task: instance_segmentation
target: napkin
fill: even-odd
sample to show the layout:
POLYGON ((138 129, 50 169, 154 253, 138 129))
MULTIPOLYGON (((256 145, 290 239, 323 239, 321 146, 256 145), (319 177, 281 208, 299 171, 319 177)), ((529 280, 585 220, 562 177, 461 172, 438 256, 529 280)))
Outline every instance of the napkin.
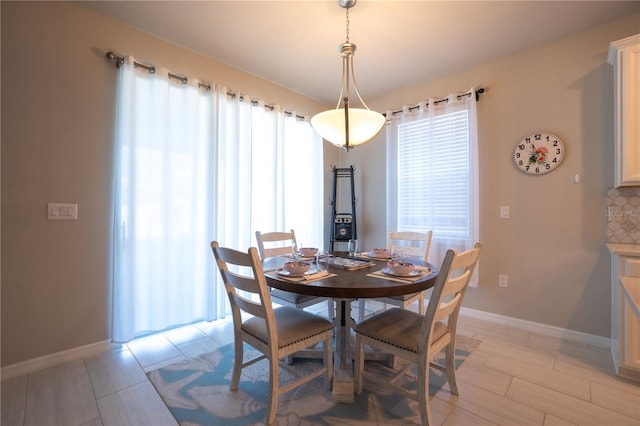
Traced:
POLYGON ((327 271, 321 271, 311 274, 305 274, 304 277, 305 280, 315 280, 329 275, 329 272, 327 271))

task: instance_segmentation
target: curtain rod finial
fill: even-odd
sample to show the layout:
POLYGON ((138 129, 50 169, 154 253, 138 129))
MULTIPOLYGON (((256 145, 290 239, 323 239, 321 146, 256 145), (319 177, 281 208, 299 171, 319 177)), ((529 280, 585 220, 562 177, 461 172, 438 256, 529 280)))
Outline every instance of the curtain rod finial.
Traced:
POLYGON ((120 68, 124 63, 124 57, 121 57, 117 55, 111 51, 108 51, 105 56, 111 61, 115 64, 116 68, 120 68))

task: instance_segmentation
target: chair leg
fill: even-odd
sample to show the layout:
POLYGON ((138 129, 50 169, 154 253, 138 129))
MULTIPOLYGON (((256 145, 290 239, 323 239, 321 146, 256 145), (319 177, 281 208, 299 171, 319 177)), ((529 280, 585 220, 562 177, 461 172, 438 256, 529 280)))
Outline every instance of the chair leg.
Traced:
POLYGON ((333 321, 333 320, 335 317, 335 310, 334 303, 333 299, 329 299, 327 303, 328 303, 328 317, 327 317, 329 321, 333 321))
POLYGON ((269 357, 269 368, 270 372, 269 385, 270 388, 269 401, 266 418, 266 424, 269 425, 275 424, 278 400, 279 398, 279 361, 274 357, 269 357))
POLYGON ((355 349, 354 372, 354 393, 359 394, 363 391, 363 379, 362 375, 364 367, 364 343, 361 335, 357 334, 356 337, 355 349))
POLYGON ((417 381, 418 389, 417 388, 418 396, 418 403, 420 416, 422 425, 425 426, 433 425, 433 423, 430 405, 429 388, 429 363, 428 360, 421 362, 419 360, 418 371, 418 377, 417 381))
POLYGON ((243 343, 242 339, 238 339, 237 336, 234 340, 234 363, 232 372, 232 376, 230 384, 230 390, 234 391, 237 390, 240 378, 242 368, 243 360, 243 343))
POLYGON ((366 303, 365 299, 361 298, 359 301, 358 318, 358 322, 362 322, 364 319, 365 315, 366 303))
POLYGON ((332 333, 327 333, 326 339, 324 343, 324 354, 325 358, 324 361, 326 370, 325 379, 325 385, 327 389, 331 389, 332 385, 333 373, 333 358, 332 337, 332 333))
POLYGON ((390 368, 395 370, 396 369, 398 368, 397 359, 397 357, 396 356, 392 354, 388 354, 387 359, 385 365, 390 368))
POLYGON ((451 393, 458 396, 458 391, 455 373, 455 338, 447 345, 445 353, 445 363, 447 378, 449 385, 451 393))
POLYGON ((425 295, 422 291, 419 300, 419 313, 422 315, 426 314, 425 313, 425 295))

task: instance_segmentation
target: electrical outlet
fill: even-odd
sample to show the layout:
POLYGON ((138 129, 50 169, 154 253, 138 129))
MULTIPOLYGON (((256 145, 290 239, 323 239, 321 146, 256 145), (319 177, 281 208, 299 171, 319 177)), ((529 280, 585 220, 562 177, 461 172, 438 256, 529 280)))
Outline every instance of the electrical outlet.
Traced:
POLYGON ((506 288, 508 285, 508 275, 504 274, 499 274, 498 281, 498 286, 501 287, 506 288))

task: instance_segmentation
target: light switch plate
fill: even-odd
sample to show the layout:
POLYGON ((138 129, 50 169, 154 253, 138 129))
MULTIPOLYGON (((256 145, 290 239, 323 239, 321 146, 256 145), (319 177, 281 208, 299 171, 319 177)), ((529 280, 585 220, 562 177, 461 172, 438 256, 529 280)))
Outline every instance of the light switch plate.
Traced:
POLYGON ((500 218, 503 219, 508 219, 510 215, 509 208, 509 206, 501 206, 500 209, 500 218))
POLYGON ((47 208, 47 216, 48 220, 77 220, 78 205, 74 203, 48 203, 47 208))

